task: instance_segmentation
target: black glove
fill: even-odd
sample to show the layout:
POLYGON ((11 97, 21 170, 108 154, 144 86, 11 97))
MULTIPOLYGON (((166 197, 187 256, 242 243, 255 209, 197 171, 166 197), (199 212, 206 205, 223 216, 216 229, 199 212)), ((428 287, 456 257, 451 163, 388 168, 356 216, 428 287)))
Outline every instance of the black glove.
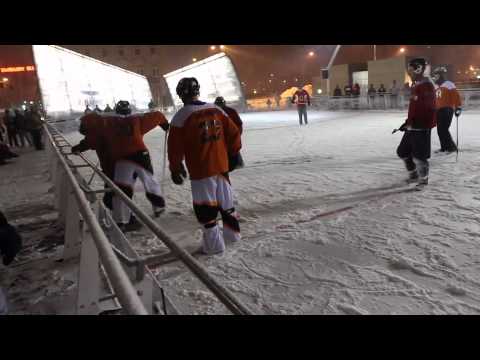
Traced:
POLYGON ((458 107, 460 108, 456 108, 455 111, 455 116, 458 117, 460 116, 462 112, 462 108, 458 107))
POLYGON ((237 153, 237 154, 230 156, 229 157, 229 172, 231 172, 235 170, 235 169, 242 168, 244 165, 243 159, 240 153, 237 153))
POLYGON ((184 181, 187 177, 187 173, 183 165, 183 163, 179 172, 172 172, 171 174, 171 178, 175 185, 182 185, 184 181))
POLYGON ((159 126, 166 132, 168 131, 170 126, 168 122, 165 123, 160 125, 159 126))
POLYGON ((402 132, 406 130, 407 125, 407 121, 405 121, 398 129, 394 129, 392 132, 392 134, 396 133, 398 131, 402 131, 402 132))
POLYGON ((80 144, 78 144, 76 145, 71 148, 71 152, 74 154, 79 154, 81 152, 80 148, 80 144))

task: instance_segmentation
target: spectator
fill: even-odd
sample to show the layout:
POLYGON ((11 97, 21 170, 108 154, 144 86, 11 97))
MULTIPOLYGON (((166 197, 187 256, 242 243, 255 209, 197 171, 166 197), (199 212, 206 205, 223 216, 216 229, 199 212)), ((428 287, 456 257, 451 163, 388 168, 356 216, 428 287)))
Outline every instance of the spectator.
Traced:
POLYGON ((17 136, 17 129, 15 119, 15 115, 13 109, 7 109, 5 112, 4 118, 4 122, 6 126, 8 134, 8 136, 10 147, 17 147, 19 146, 17 136))
POLYGON ((352 95, 356 97, 360 96, 360 87, 358 83, 355 83, 355 84, 352 89, 352 95))
POLYGON ((105 113, 109 113, 114 111, 113 110, 112 107, 111 109, 108 103, 104 110, 105 113))
POLYGON ((409 103, 410 94, 411 96, 411 88, 409 83, 407 81, 404 85, 403 90, 402 88, 403 95, 405 102, 409 103))
POLYGON ((280 108, 280 105, 281 99, 280 95, 276 94, 275 95, 275 99, 277 108, 280 108))
POLYGON ((17 133, 19 138, 21 147, 25 147, 25 139, 31 147, 32 143, 29 137, 28 132, 26 128, 25 122, 25 117, 19 109, 15 109, 15 121, 17 133))
POLYGON ((347 84, 344 88, 345 97, 346 96, 351 96, 352 94, 352 86, 349 84, 347 84))
POLYGON ((367 91, 369 105, 372 107, 374 107, 375 103, 375 99, 377 91, 376 92, 376 88, 375 90, 373 83, 372 85, 371 83, 368 89, 368 93, 367 91))
POLYGON ((102 111, 98 106, 97 104, 94 109, 95 112, 99 113, 103 112, 102 111))
POLYGON ((271 102, 270 98, 268 98, 266 103, 269 110, 270 108, 271 110, 272 100, 271 102))
POLYGON ((92 111, 87 103, 85 110, 84 109, 84 114, 86 114, 92 112, 92 111))
POLYGON ((154 110, 155 106, 155 104, 152 98, 148 105, 148 107, 150 111, 154 110))
MULTIPOLYGON (((7 132, 6 127, 4 121, 5 113, 1 116, 0 117, 0 143, 2 143, 5 141, 6 141, 7 136, 7 132)), ((6 113, 6 110, 5 111, 6 113)))
POLYGON ((41 118, 40 114, 38 110, 35 106, 32 106, 26 114, 25 125, 26 123, 26 128, 30 133, 34 145, 37 150, 43 150, 44 147, 42 143, 42 128, 43 122, 41 118))
POLYGON ((392 86, 390 89, 391 108, 398 108, 398 97, 400 89, 399 88, 397 85, 396 80, 393 80, 392 86))
POLYGON ((385 97, 386 91, 386 87, 385 89, 384 84, 381 84, 377 92, 380 99, 383 104, 384 109, 386 108, 385 97))
POLYGON ((334 90, 333 95, 334 97, 338 97, 342 96, 342 92, 338 84, 337 84, 334 90))

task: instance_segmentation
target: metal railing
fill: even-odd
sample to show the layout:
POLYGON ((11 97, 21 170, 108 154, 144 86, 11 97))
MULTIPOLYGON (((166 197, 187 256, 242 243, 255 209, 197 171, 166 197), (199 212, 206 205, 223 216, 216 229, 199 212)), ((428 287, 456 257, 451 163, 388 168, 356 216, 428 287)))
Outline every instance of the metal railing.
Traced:
MULTIPOLYGON (((70 258, 79 252, 86 253, 91 253, 90 249, 94 246, 110 282, 121 305, 127 314, 138 315, 147 315, 147 311, 114 252, 110 243, 95 216, 85 195, 60 149, 46 125, 43 127, 48 139, 47 144, 51 162, 51 179, 55 182, 56 200, 56 207, 62 210, 60 214, 60 219, 66 221, 64 258, 70 258), (74 239, 73 233, 80 234, 81 239, 74 239), (79 216, 79 212, 83 218, 81 223, 79 216)), ((89 274, 82 272, 82 265, 79 280, 77 303, 77 314, 81 310, 98 305, 95 299, 88 304, 82 302, 82 292, 83 278, 89 274)), ((79 261, 84 263, 92 260, 84 257, 79 261)))
MULTIPOLYGON (((59 149, 71 147, 71 145, 59 131, 50 124, 45 129, 51 141, 52 146, 57 156, 62 158, 61 164, 71 172, 70 168, 89 167, 108 186, 108 190, 91 190, 85 181, 81 184, 76 184, 77 188, 88 194, 96 204, 97 215, 100 220, 105 219, 111 224, 111 237, 109 242, 97 219, 94 227, 88 228, 102 232, 101 243, 103 253, 105 245, 104 241, 108 241, 109 254, 115 253, 116 259, 125 267, 134 268, 130 278, 139 281, 145 281, 145 272, 150 273, 150 281, 156 282, 159 288, 158 282, 148 268, 149 264, 155 263, 169 255, 181 261, 217 298, 222 304, 234 314, 241 315, 249 315, 253 313, 244 305, 227 289, 211 276, 205 268, 187 251, 181 247, 149 216, 142 210, 95 165, 83 155, 74 156, 82 160, 82 164, 67 163, 64 158, 72 154, 63 152, 59 149), (168 254, 162 253, 146 257, 140 257, 133 249, 124 235, 118 228, 101 201, 96 201, 96 194, 111 190, 123 201, 137 217, 157 238, 163 242, 170 251, 168 254)), ((57 197, 59 209, 66 209, 65 196, 60 194, 64 191, 63 181, 56 181, 59 193, 57 197)), ((66 223, 66 239, 65 252, 69 249, 75 241, 67 241, 70 233, 74 235, 75 231, 69 231, 69 222, 66 223)), ((75 208, 60 212, 70 217, 75 212, 75 208)), ((118 285, 117 280, 113 280, 112 284, 116 295, 118 285)), ((151 308, 151 303, 142 298, 143 303, 147 305, 147 308, 151 308)), ((111 268, 106 268, 109 279, 111 268)), ((70 198, 67 206, 74 207, 70 202, 70 198)), ((102 263, 105 255, 101 254, 102 263)), ((55 174, 55 168, 50 173, 55 174)), ((173 304, 169 303, 170 307, 174 308, 173 304)), ((82 203, 82 207, 86 204, 82 203)))

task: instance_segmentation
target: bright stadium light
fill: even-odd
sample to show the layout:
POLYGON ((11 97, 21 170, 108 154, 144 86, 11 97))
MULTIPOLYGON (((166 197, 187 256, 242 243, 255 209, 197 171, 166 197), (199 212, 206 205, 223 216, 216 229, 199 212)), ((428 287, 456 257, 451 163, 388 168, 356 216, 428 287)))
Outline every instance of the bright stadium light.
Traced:
POLYGON ((197 58, 192 58, 192 61, 195 62, 197 61, 197 58))
POLYGON ((312 51, 311 51, 308 53, 309 57, 312 57, 316 54, 312 51))
POLYGON ((211 50, 216 50, 216 46, 213 45, 211 46, 210 47, 211 50))
POLYGON ((320 94, 322 93, 322 89, 317 89, 317 93, 320 94))
POLYGON ((225 49, 225 46, 224 45, 220 45, 220 49, 223 50, 225 49))
POLYGON ((401 52, 399 53, 404 53, 405 52, 405 48, 403 47, 402 48, 401 47, 399 51, 401 52))

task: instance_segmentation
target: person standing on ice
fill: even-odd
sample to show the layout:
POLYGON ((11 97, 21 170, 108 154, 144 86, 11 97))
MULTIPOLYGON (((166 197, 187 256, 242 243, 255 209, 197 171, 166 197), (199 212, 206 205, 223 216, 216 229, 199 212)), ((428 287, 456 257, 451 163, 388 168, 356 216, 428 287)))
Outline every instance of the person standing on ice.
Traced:
POLYGON ((437 67, 432 73, 432 78, 436 85, 437 131, 440 142, 441 148, 434 152, 446 152, 448 153, 457 151, 457 146, 453 140, 449 131, 450 126, 454 115, 458 117, 462 113, 461 104, 462 106, 460 95, 454 83, 446 79, 447 69, 444 67, 437 67))
POLYGON ((309 124, 308 123, 307 114, 307 103, 309 107, 311 104, 310 100, 310 96, 307 91, 301 88, 298 88, 298 89, 294 94, 292 98, 292 103, 293 105, 296 101, 299 118, 300 127, 303 123, 301 118, 303 117, 305 121, 305 125, 309 124))
POLYGON ((421 58, 416 58, 408 62, 408 71, 413 83, 411 90, 411 95, 408 112, 408 118, 399 130, 405 132, 397 149, 397 154, 405 163, 406 168, 409 173, 408 182, 418 182, 417 186, 422 187, 428 184, 429 166, 428 160, 431 154, 431 129, 436 126, 435 111, 435 90, 432 81, 425 74, 427 66, 425 59, 421 58))
POLYGON ((173 116, 168 141, 168 158, 172 181, 177 185, 182 185, 187 174, 182 162, 185 160, 190 177, 193 204, 193 208, 198 221, 203 225, 203 239, 201 251, 209 255, 221 253, 225 251, 225 240, 234 242, 241 239, 238 215, 234 207, 233 192, 229 178, 229 159, 240 152, 241 146, 240 130, 226 113, 217 106, 199 101, 200 86, 196 78, 184 78, 179 81, 175 91, 185 105, 173 116), (217 224, 217 215, 219 211, 222 216, 223 227, 222 231, 217 224))

